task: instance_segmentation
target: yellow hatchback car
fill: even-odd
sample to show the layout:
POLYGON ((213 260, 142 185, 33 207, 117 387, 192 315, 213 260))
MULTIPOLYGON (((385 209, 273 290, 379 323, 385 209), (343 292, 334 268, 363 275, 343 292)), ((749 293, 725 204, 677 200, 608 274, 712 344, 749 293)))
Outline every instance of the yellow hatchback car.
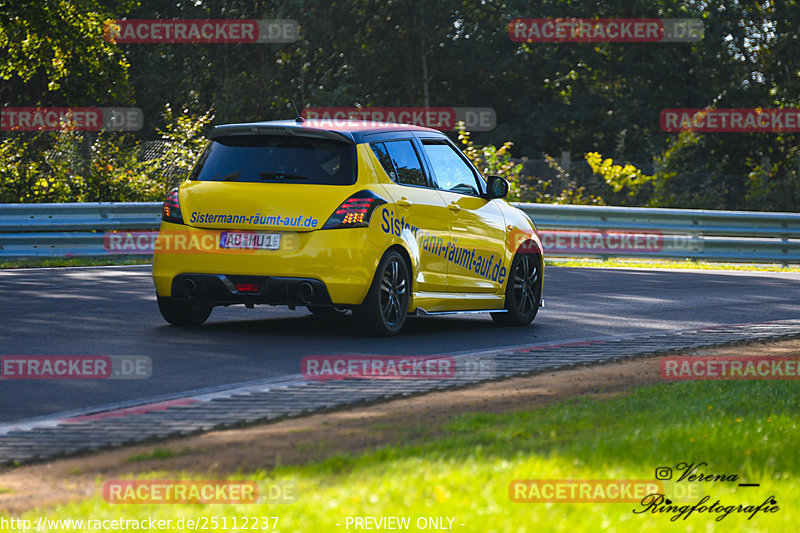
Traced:
POLYGON ((153 275, 159 309, 166 320, 173 325, 199 325, 207 319, 214 306, 263 304, 306 307, 314 314, 352 313, 363 332, 387 336, 399 333, 408 316, 487 311, 500 325, 530 325, 542 303, 543 261, 541 241, 530 218, 507 202, 508 182, 494 175, 485 179, 453 143, 437 130, 407 125, 302 119, 216 126, 210 134, 210 142, 187 180, 167 195, 153 262, 153 275))

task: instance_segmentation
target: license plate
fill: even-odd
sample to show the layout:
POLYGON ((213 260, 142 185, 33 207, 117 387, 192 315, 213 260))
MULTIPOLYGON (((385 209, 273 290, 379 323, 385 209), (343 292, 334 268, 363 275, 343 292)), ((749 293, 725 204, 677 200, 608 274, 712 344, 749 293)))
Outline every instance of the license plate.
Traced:
POLYGON ((232 232, 222 232, 220 236, 220 248, 231 249, 248 249, 275 250, 279 249, 281 236, 280 234, 268 233, 232 232))

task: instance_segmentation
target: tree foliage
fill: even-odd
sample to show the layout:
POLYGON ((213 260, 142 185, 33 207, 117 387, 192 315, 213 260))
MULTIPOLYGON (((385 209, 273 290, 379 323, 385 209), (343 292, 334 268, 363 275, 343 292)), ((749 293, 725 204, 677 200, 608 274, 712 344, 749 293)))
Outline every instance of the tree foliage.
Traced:
MULTIPOLYGON (((333 0, 324 3, 311 0, 245 0, 174 2, 155 0, 45 0, 28 3, 0 0, 0 98, 8 106, 139 106, 145 114, 145 127, 134 139, 159 139, 171 120, 162 112, 167 102, 197 118, 213 107, 216 123, 288 118, 290 97, 303 106, 494 107, 498 126, 491 132, 472 132, 473 149, 496 147, 501 162, 512 144, 515 155, 534 158, 569 151, 578 159, 600 153, 600 175, 610 177, 598 188, 553 167, 557 181, 522 176, 517 194, 545 201, 605 201, 630 205, 795 210, 798 196, 798 133, 664 133, 659 126, 659 112, 666 108, 705 108, 800 107, 800 9, 797 0, 779 2, 679 0, 563 0, 475 2, 471 0, 333 0), (507 24, 515 18, 535 17, 653 18, 693 18, 703 21, 705 37, 694 43, 517 43, 508 38, 507 24), (295 19, 300 25, 300 40, 289 44, 114 44, 102 38, 104 22, 117 19, 295 19), (559 192, 548 188, 563 178, 568 186, 559 192), (642 172, 641 177, 624 170, 629 163, 642 172)), ((31 157, 29 167, 13 170, 34 176, 55 165, 31 145, 23 147, 25 136, 6 145, 11 157, 31 157)), ((33 179, 1 175, 3 182, 33 179)), ((121 148, 133 142, 117 134, 121 148)))
POLYGON ((35 2, 0 1, 0 77, 3 81, 1 95, 5 105, 28 106, 120 106, 133 101, 128 75, 128 64, 123 51, 103 38, 103 28, 106 20, 129 9, 133 3, 121 0, 105 7, 94 0, 43 0, 35 2))
POLYGON ((163 113, 166 126, 159 133, 158 145, 165 145, 167 149, 160 149, 151 157, 147 152, 151 142, 117 132, 101 132, 97 134, 73 131, 30 133, 9 136, 0 141, 0 202, 86 202, 109 201, 161 201, 169 189, 186 177, 206 144, 200 133, 213 118, 211 110, 200 116, 190 115, 187 110, 175 115, 170 106, 166 106, 163 113))

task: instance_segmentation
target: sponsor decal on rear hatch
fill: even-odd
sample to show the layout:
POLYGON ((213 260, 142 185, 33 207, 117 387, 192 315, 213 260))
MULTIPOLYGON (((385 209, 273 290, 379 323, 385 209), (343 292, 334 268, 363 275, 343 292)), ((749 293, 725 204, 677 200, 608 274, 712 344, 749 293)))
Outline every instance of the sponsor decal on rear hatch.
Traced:
POLYGON ((304 215, 300 215, 292 217, 277 215, 261 215, 259 212, 252 215, 237 215, 225 214, 205 213, 198 211, 193 211, 190 217, 190 223, 229 224, 246 224, 275 226, 315 228, 319 225, 319 220, 312 216, 308 217, 304 215))

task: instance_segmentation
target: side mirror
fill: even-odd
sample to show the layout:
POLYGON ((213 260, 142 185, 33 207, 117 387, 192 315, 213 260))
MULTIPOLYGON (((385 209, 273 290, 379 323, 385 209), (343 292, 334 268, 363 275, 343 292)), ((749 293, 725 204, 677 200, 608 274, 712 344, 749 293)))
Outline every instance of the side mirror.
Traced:
POLYGON ((503 177, 492 175, 487 178, 487 196, 489 199, 506 198, 509 191, 509 184, 503 177))

